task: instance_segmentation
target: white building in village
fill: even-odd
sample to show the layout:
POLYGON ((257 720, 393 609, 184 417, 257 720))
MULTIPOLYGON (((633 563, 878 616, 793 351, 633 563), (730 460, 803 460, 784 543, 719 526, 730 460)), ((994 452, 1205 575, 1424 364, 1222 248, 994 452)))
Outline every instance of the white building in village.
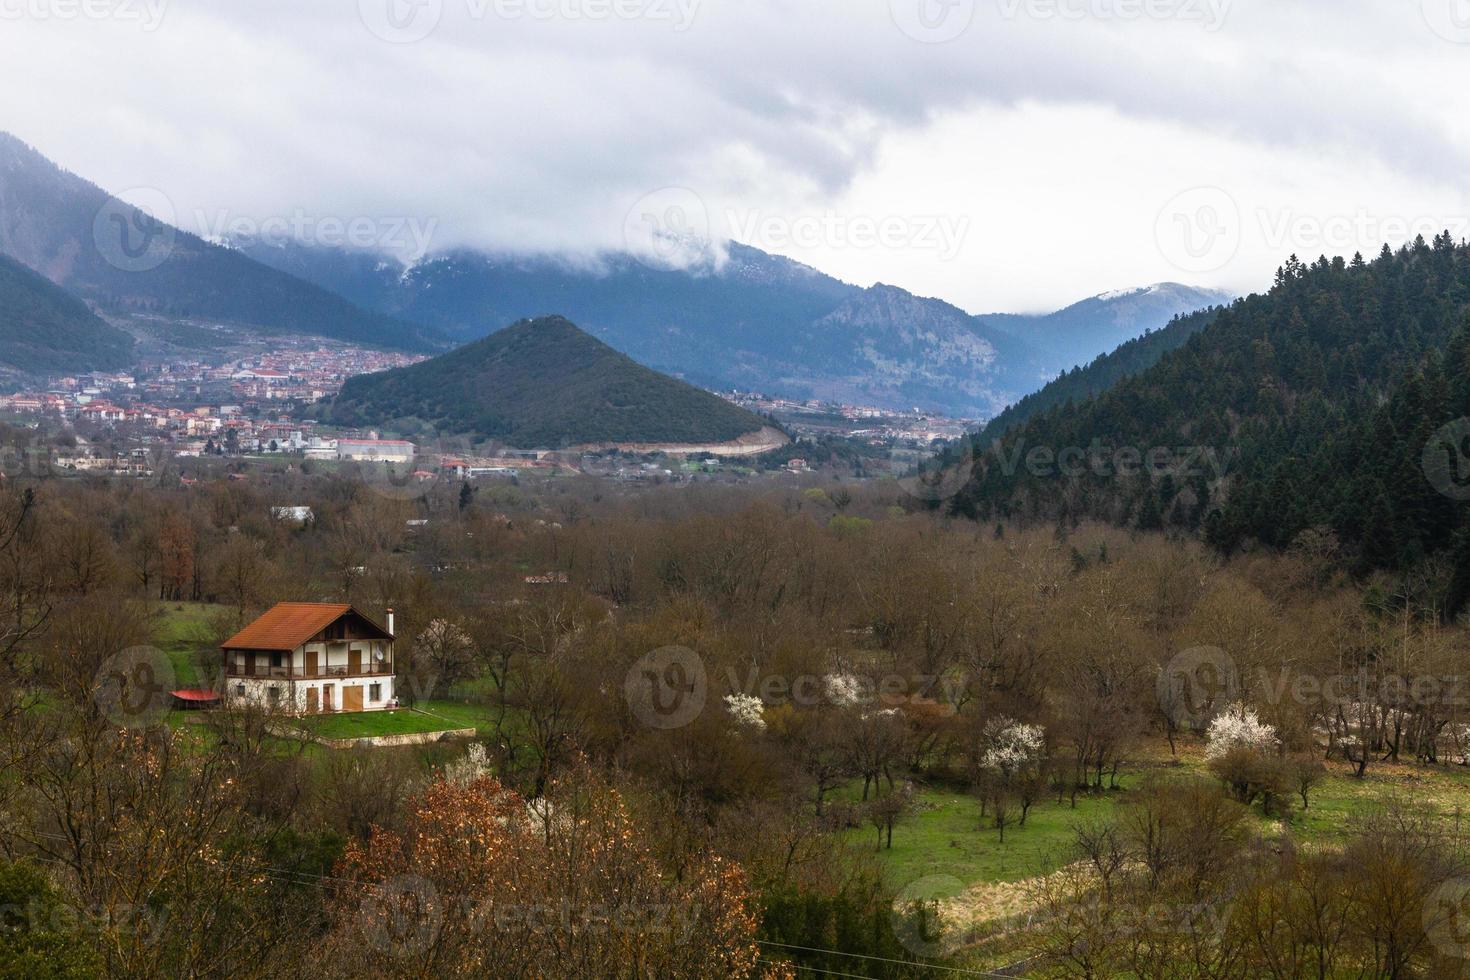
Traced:
POLYGON ((338 438, 337 453, 339 459, 378 462, 411 462, 415 455, 415 447, 412 442, 400 440, 338 438))

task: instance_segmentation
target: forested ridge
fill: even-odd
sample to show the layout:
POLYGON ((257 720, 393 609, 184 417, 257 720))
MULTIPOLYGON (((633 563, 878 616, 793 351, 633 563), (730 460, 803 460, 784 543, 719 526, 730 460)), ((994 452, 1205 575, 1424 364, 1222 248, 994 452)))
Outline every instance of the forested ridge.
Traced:
POLYGON ((331 408, 331 420, 347 425, 392 424, 407 432, 432 431, 507 442, 520 447, 560 448, 567 445, 608 442, 637 443, 723 442, 761 429, 762 419, 708 392, 644 367, 585 333, 562 317, 522 321, 448 354, 406 368, 349 379, 331 408))
MULTIPOLYGON (((1308 543, 1334 553, 1356 572, 1428 568, 1441 584, 1449 611, 1460 609, 1469 583, 1449 570, 1467 556, 1467 508, 1425 475, 1426 449, 1445 425, 1470 414, 1470 248, 1445 234, 1367 260, 1321 259, 1307 266, 1293 256, 1278 272, 1272 289, 1219 311, 1210 325, 1149 368, 1088 401, 1061 403, 987 444, 956 509, 977 518, 1027 517, 1067 521, 1090 515, 1141 528, 1177 527, 1198 530, 1223 553, 1258 544, 1281 548, 1308 543), (1036 448, 1083 447, 1087 460, 1112 459, 1118 449, 1203 447, 1228 464, 1222 474, 1206 466, 1141 468, 1120 475, 1116 467, 1084 465, 1075 474, 999 463, 1036 448)), ((1453 439, 1428 453, 1452 477, 1465 456, 1453 439)))

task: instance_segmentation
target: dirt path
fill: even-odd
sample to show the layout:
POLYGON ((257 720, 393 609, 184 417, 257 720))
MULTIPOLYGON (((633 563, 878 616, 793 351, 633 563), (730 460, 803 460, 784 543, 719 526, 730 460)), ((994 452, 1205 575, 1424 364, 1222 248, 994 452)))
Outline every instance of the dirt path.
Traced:
POLYGON ((726 442, 702 444, 614 443, 590 444, 573 447, 569 452, 591 452, 616 450, 641 454, 656 453, 679 456, 695 455, 704 453, 724 457, 739 457, 756 455, 788 445, 790 440, 785 434, 772 427, 765 427, 758 431, 746 434, 726 442))

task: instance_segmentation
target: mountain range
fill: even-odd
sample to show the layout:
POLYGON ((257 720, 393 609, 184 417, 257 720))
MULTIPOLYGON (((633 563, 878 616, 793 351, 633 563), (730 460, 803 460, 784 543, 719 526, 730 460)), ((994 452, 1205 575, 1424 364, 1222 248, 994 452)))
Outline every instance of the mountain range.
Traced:
POLYGON ((330 421, 345 425, 387 427, 402 435, 463 436, 475 442, 493 441, 523 448, 560 448, 590 444, 721 444, 760 432, 767 423, 758 416, 701 389, 653 371, 578 329, 563 317, 524 320, 444 355, 406 367, 350 379, 324 414, 330 421))
POLYGON ((1082 300, 1054 313, 1032 316, 1005 314, 983 315, 977 318, 1022 337, 1047 357, 1049 365, 1064 370, 1081 365, 1151 331, 1157 331, 1177 316, 1228 303, 1235 297, 1223 290, 1205 289, 1167 282, 1134 289, 1113 291, 1082 300))
MULTIPOLYGON (((298 243, 242 239, 207 241, 167 223, 167 201, 154 217, 58 166, 13 136, 0 134, 0 252, 84 301, 103 321, 159 344, 200 342, 202 324, 253 334, 307 334, 365 345, 433 353, 473 341, 524 318, 561 314, 646 366, 707 388, 755 390, 782 396, 919 409, 987 419, 1058 374, 1184 313, 1223 302, 1226 295, 1171 283, 1106 294, 1045 315, 971 314, 949 303, 881 283, 866 288, 841 281, 800 263, 736 243, 706 250, 706 259, 681 269, 650 268, 629 254, 604 254, 590 259, 492 254, 466 249, 433 252, 408 267, 386 255, 298 243)), ((96 325, 98 359, 58 336, 55 359, 24 355, 30 370, 61 362, 76 370, 116 365, 114 337, 96 325)))
POLYGON ((610 254, 585 262, 556 257, 507 256, 464 250, 433 254, 408 268, 388 256, 299 244, 236 239, 229 244, 260 262, 337 292, 365 308, 427 325, 460 340, 483 336, 487 326, 557 311, 641 362, 708 388, 756 390, 792 397, 933 410, 969 417, 988 417, 1059 373, 1142 333, 1165 326, 1173 316, 1229 301, 1227 293, 1171 284, 1105 294, 1049 314, 971 314, 941 299, 921 297, 890 284, 857 287, 790 259, 732 242, 705 260, 680 270, 648 267, 629 254, 610 254))

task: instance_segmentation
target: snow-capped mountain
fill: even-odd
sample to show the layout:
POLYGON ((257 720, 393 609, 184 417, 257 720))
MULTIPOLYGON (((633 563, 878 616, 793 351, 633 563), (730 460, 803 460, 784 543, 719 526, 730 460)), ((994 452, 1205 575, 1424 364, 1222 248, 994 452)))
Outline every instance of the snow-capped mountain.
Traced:
POLYGON ((1040 349, 1054 372, 1089 363, 1093 359, 1146 332, 1160 329, 1176 316, 1231 302, 1236 297, 1224 291, 1198 288, 1178 283, 1166 282, 1136 288, 1110 291, 1085 299, 1051 314, 1019 317, 1006 315, 995 318, 982 317, 1040 349))

